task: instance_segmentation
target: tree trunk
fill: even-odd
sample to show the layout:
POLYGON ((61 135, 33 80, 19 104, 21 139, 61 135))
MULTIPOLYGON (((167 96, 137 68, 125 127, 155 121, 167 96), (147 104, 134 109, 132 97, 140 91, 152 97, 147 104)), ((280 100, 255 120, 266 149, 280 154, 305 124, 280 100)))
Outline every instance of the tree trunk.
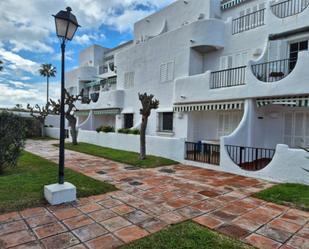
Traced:
POLYGON ((141 129, 140 134, 140 160, 142 160, 146 159, 146 130, 148 121, 148 117, 143 116, 142 119, 141 129))
POLYGON ((44 137, 45 137, 45 122, 43 123, 41 123, 41 136, 44 137))
POLYGON ((78 133, 76 129, 76 119, 74 120, 72 120, 69 125, 70 125, 71 129, 70 131, 72 139, 72 141, 73 145, 77 145, 78 144, 77 139, 78 133))
POLYGON ((46 104, 48 104, 49 100, 49 78, 47 75, 47 99, 46 104))

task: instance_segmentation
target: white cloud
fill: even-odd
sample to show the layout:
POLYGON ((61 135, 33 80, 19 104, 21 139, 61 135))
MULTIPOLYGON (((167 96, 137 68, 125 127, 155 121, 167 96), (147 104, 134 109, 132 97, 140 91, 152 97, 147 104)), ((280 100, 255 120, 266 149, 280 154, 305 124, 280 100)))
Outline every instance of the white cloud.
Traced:
POLYGON ((81 34, 83 35, 79 35, 75 36, 73 42, 79 44, 84 45, 88 45, 92 43, 97 42, 100 40, 106 39, 104 34, 81 34))

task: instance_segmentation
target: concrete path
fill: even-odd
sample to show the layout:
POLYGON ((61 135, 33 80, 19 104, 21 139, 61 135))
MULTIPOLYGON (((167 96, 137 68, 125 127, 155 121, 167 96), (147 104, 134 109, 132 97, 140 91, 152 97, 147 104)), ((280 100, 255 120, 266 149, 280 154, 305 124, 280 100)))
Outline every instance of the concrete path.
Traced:
MULTIPOLYGON (((30 209, 19 212, 8 213, 0 216, 0 248, 30 249, 45 248, 51 249, 72 248, 76 249, 89 248, 103 249, 114 248, 156 232, 172 224, 191 219, 206 227, 242 240, 259 248, 309 249, 309 213, 286 207, 266 202, 250 197, 251 194, 273 185, 268 182, 225 173, 212 171, 184 165, 180 165, 151 169, 139 169, 111 161, 71 151, 66 151, 66 166, 94 178, 112 183, 120 190, 108 194, 83 198, 72 204, 53 207, 52 206, 30 209)), ((55 141, 28 141, 26 150, 30 152, 56 162, 58 158, 58 149, 51 144, 55 141)))

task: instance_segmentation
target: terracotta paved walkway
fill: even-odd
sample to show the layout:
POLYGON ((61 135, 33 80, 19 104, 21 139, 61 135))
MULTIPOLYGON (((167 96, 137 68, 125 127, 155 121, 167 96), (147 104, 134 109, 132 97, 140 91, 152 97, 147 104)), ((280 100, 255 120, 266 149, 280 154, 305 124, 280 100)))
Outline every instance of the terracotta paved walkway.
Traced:
MULTIPOLYGON (((0 248, 28 248, 32 249, 43 248, 54 249, 69 248, 79 249, 86 248, 113 248, 156 232, 170 224, 177 223, 187 219, 191 219, 207 227, 248 242, 259 248, 271 248, 294 249, 309 248, 309 213, 304 212, 273 204, 249 197, 253 193, 271 186, 268 182, 239 176, 181 165, 162 168, 171 169, 175 172, 163 172, 158 169, 145 170, 130 168, 125 165, 75 152, 67 152, 66 166, 74 169, 97 179, 111 182, 122 190, 107 194, 81 199, 73 204, 54 207, 45 207, 25 210, 19 213, 15 212, 0 216, 0 248)), ((57 162, 58 153, 57 148, 50 146, 52 142, 30 141, 27 145, 26 150, 57 162)))

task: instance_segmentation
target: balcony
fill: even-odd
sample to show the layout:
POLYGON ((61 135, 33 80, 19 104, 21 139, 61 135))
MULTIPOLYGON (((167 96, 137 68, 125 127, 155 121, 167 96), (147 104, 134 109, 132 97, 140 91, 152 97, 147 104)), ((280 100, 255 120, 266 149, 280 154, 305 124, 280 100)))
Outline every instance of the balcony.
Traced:
POLYGON ((252 71, 255 76, 259 81, 266 82, 276 82, 281 80, 288 76, 293 70, 295 68, 297 61, 297 59, 282 59, 284 60, 279 60, 262 63, 257 64, 250 66, 252 67, 252 71))
POLYGON ((271 9, 274 15, 278 17, 279 18, 285 18, 291 16, 296 15, 302 12, 307 8, 309 4, 309 0, 286 0, 272 5, 271 4, 271 9))
POLYGON ((246 71, 246 66, 242 66, 240 67, 234 68, 217 71, 211 73, 210 84, 210 89, 214 89, 230 87, 245 85, 246 71))
POLYGON ((266 23, 264 22, 265 16, 265 9, 262 9, 246 15, 245 15, 235 19, 233 19, 232 24, 232 33, 233 35, 259 27, 264 25, 266 23))

